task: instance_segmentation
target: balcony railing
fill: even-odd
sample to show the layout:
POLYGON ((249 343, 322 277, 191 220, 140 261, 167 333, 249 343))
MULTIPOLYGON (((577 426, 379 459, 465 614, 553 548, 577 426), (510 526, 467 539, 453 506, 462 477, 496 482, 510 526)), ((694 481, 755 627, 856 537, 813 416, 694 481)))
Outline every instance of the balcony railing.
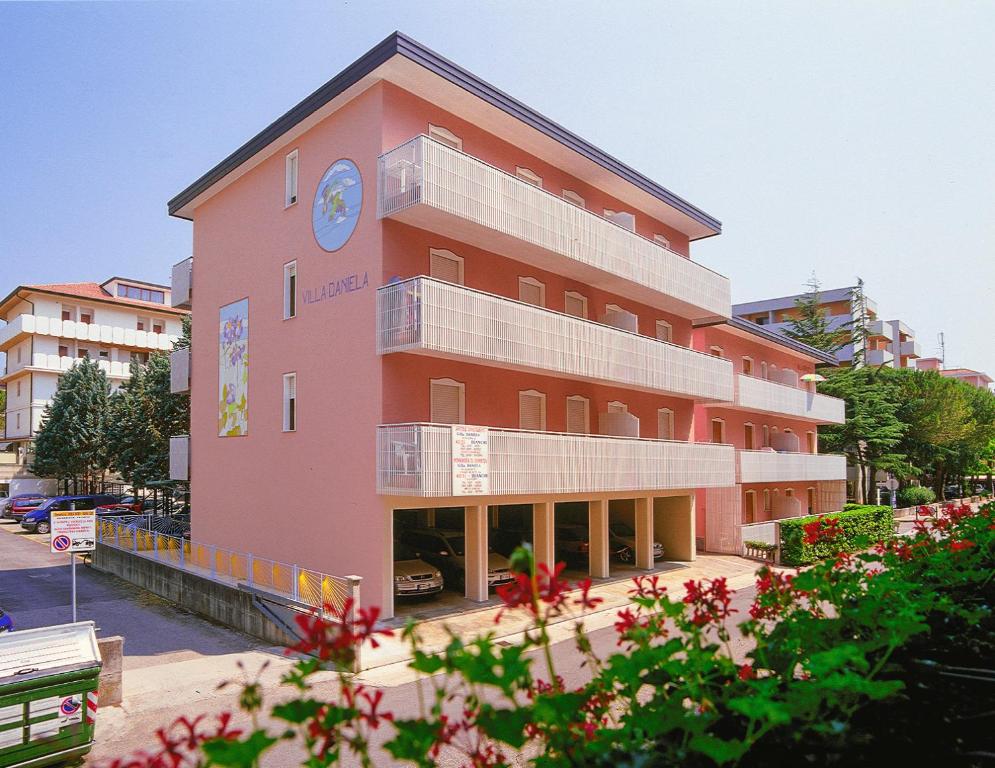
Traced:
POLYGON ((0 351, 4 351, 14 344, 30 335, 49 336, 115 346, 154 350, 170 350, 179 337, 172 335, 94 323, 84 323, 31 314, 23 314, 18 316, 0 330, 0 351))
POLYGON ((430 278, 417 277, 378 289, 378 350, 381 354, 404 351, 444 356, 482 364, 622 386, 702 400, 727 401, 733 397, 733 368, 729 361, 602 324, 430 278))
POLYGON ((190 454, 189 445, 190 441, 189 436, 175 436, 170 437, 169 448, 169 478, 172 480, 189 481, 190 477, 190 454))
POLYGON ((783 453, 761 450, 741 450, 737 452, 739 467, 739 483, 787 482, 804 481, 833 481, 846 479, 846 459, 843 455, 799 453, 783 453))
POLYGON ((192 268, 193 258, 189 257, 173 266, 171 276, 171 302, 173 307, 190 309, 192 300, 192 268))
POLYGON ((173 394, 186 392, 190 390, 190 349, 188 347, 175 350, 170 354, 170 389, 173 394))
POLYGON ((687 318, 730 317, 730 280, 652 241, 475 158, 421 135, 379 157, 378 217, 389 217, 450 236, 462 241, 581 280, 638 301, 663 307, 687 318))
MULTIPOLYGON (((591 435, 496 429, 488 429, 488 495, 522 495, 564 493, 667 490, 732 486, 735 482, 735 459, 733 446, 591 435)), ((452 430, 450 425, 411 423, 379 426, 377 434, 377 487, 380 494, 423 497, 454 496, 452 430)))
POLYGON ((845 405, 843 400, 785 384, 739 373, 737 381, 736 406, 740 409, 772 414, 785 415, 827 424, 840 424, 845 422, 845 405))
MULTIPOLYGON (((907 340, 898 343, 898 347, 897 354, 902 357, 907 357, 920 358, 922 350, 919 342, 915 340, 907 340)), ((892 353, 895 354, 894 343, 892 346, 892 353)))
MULTIPOLYGON (((35 371, 57 373, 65 373, 81 359, 76 357, 53 355, 47 355, 43 353, 35 353, 30 363, 16 368, 12 367, 8 373, 9 375, 25 369, 35 371)), ((131 377, 130 362, 111 361, 103 359, 96 359, 97 366, 110 378, 126 379, 131 377)))
POLYGON ((893 352, 887 349, 867 349, 864 354, 866 364, 878 366, 885 365, 891 365, 894 360, 894 356, 893 352))

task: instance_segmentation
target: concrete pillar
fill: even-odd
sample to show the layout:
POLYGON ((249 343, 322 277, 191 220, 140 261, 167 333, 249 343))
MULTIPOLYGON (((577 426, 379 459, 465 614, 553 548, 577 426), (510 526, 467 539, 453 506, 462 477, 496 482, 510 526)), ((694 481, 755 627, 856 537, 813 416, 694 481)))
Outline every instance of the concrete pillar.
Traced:
POLYGON ((384 618, 394 618, 394 572, 393 568, 394 558, 393 554, 394 548, 393 544, 395 532, 394 526, 395 518, 395 511, 388 507, 385 511, 386 516, 384 528, 385 532, 383 545, 384 573, 381 601, 381 605, 384 618))
POLYGON ((608 500, 593 500, 588 502, 589 514, 589 552, 590 574, 593 578, 607 578, 609 574, 609 507, 608 500))
POLYGON ((644 498, 635 499, 635 531, 636 543, 635 564, 637 568, 646 569, 653 569, 653 545, 654 539, 653 498, 644 498))
POLYGON ((696 552, 695 541, 695 495, 662 497, 651 500, 657 540, 663 545, 666 560, 687 561, 694 561, 696 552))
POLYGON ((551 568, 556 563, 555 548, 555 515, 553 502, 542 502, 533 504, 533 545, 536 564, 545 563, 551 568))
POLYGON ((489 595, 487 579, 488 563, 488 510, 486 506, 465 506, 465 595, 468 599, 478 602, 486 601, 489 595))

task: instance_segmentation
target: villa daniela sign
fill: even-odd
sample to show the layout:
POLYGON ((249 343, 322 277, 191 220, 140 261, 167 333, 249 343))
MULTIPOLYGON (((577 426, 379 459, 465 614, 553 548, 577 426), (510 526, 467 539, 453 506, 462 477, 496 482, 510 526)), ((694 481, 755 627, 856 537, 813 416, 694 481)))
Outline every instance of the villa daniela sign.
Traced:
POLYGON ((490 493, 489 480, 489 434, 487 428, 461 425, 453 425, 451 429, 452 447, 452 496, 483 495, 490 493))

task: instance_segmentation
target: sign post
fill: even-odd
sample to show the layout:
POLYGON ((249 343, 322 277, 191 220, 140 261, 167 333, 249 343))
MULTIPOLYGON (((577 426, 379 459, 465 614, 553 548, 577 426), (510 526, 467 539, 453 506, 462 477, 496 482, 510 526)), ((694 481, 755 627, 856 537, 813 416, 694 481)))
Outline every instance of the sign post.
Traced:
POLYGON ((76 510, 74 503, 69 510, 53 509, 50 514, 50 551, 54 554, 68 553, 70 555, 71 581, 72 620, 75 624, 77 617, 76 552, 94 552, 96 535, 95 510, 76 510))
POLYGON ((889 476, 885 483, 885 487, 890 493, 890 504, 893 509, 897 508, 896 491, 899 485, 899 481, 893 476, 889 476))

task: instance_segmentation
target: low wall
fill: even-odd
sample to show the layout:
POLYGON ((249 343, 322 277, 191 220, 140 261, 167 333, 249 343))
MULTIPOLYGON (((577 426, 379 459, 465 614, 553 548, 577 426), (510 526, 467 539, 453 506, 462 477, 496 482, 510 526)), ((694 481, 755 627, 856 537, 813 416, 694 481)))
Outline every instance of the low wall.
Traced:
POLYGON ((112 636, 98 639, 98 647, 102 663, 98 686, 98 705, 102 707, 121 705, 123 698, 122 675, 124 638, 120 636, 112 636))
POLYGON ((103 545, 98 543, 92 558, 93 567, 117 576, 192 612, 275 645, 289 645, 297 642, 256 608, 251 595, 232 586, 205 578, 132 553, 103 545))

